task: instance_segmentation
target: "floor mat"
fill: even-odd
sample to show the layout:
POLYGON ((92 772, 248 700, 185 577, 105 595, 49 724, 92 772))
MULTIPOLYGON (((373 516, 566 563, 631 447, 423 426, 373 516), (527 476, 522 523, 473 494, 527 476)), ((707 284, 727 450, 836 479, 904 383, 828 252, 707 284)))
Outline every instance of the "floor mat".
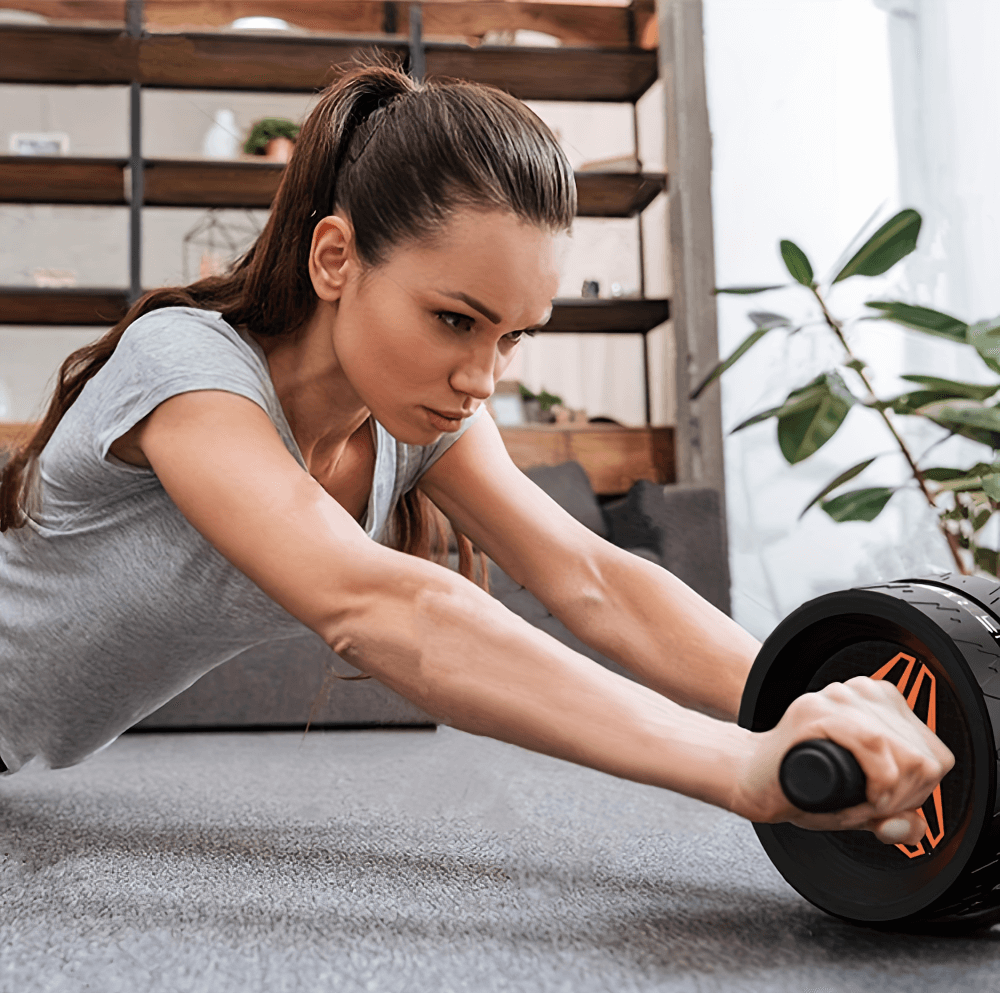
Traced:
POLYGON ((788 887, 766 859, 749 824, 716 807, 444 727, 434 730, 316 731, 298 733, 131 733, 78 767, 54 771, 26 769, 0 781, 0 989, 5 993, 45 991, 267 993, 326 990, 389 993, 589 991, 787 991, 791 993, 933 993, 1000 988, 1000 930, 959 939, 886 935, 846 925, 817 911, 788 887))

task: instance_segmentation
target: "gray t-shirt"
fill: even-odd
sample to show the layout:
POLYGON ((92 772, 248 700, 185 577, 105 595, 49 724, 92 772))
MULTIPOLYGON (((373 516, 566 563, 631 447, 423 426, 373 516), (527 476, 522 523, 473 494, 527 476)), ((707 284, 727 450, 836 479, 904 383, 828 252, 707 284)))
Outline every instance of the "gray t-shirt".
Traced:
MULTIPOLYGON (((216 312, 172 306, 148 313, 129 325, 108 362, 87 384, 60 422, 40 457, 41 504, 24 527, 0 533, 0 757, 12 773, 35 757, 52 769, 72 765, 98 750, 216 666, 257 644, 299 636, 309 630, 224 558, 180 513, 152 470, 130 465, 109 454, 110 445, 169 396, 208 388, 240 394, 261 405, 304 472, 308 470, 275 393, 264 352, 253 338, 234 329, 216 312)), ((444 435, 432 446, 412 446, 398 442, 379 424, 375 424, 376 460, 372 492, 362 525, 373 540, 382 542, 394 504, 480 415, 481 409, 456 432, 444 435)))

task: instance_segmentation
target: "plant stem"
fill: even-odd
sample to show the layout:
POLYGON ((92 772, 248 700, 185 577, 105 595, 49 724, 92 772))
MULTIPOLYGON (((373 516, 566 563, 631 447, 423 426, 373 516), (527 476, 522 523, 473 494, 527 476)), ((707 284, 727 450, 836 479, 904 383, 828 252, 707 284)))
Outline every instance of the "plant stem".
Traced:
MULTIPOLYGON (((929 491, 925 478, 903 440, 896 430, 884 409, 876 408, 894 438, 907 461, 922 492, 932 508, 937 509, 933 494, 929 491)), ((820 305, 826 322, 836 335, 845 351, 852 361, 857 361, 843 334, 842 323, 831 315, 817 287, 813 284, 810 288, 820 305)), ((959 572, 964 575, 969 575, 960 554, 960 547, 957 537, 942 523, 941 529, 946 539, 959 572)), ((856 370, 873 400, 878 400, 860 362, 856 370)), ((959 496, 955 495, 956 504, 959 496)))

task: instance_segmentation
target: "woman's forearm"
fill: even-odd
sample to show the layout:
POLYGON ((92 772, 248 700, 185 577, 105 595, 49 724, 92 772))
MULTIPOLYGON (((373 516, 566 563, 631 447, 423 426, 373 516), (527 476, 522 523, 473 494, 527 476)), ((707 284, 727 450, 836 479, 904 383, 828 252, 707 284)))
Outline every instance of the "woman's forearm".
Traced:
POLYGON ((678 702, 724 720, 735 721, 747 675, 761 645, 752 635, 663 567, 609 544, 600 560, 599 595, 559 608, 559 619, 584 642, 632 672, 644 684, 678 702))
POLYGON ((731 810, 737 761, 749 745, 750 732, 684 708, 644 686, 613 673, 527 623, 465 579, 430 563, 409 557, 404 561, 392 560, 391 578, 382 583, 377 596, 361 596, 362 607, 344 620, 337 635, 329 639, 332 648, 347 661, 369 673, 446 724, 471 733, 488 736, 635 781, 665 787, 731 810))

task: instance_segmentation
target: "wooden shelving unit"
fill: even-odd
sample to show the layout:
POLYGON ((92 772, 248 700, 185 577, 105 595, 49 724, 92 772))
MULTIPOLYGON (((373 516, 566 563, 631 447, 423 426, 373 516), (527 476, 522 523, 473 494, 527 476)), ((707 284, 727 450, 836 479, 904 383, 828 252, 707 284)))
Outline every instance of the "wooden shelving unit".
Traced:
MULTIPOLYGON (((365 37, 284 36, 217 32, 161 33, 132 38, 117 28, 3 25, 0 29, 0 83, 126 85, 136 82, 145 88, 291 92, 311 92, 326 86, 333 79, 333 68, 374 47, 407 58, 411 52, 407 39, 392 35, 365 37)), ((427 76, 451 76, 499 86, 523 100, 635 102, 658 77, 656 52, 638 49, 584 48, 531 48, 515 46, 471 46, 428 42, 423 45, 427 76)))
MULTIPOLYGON (((0 287, 0 324, 34 326, 52 325, 89 326, 109 325, 117 322, 127 312, 128 290, 124 288, 92 288, 46 289, 34 287, 0 287)), ((628 334, 645 333, 669 318, 669 301, 632 299, 600 300, 556 299, 553 306, 553 313, 544 333, 586 333, 595 332, 628 334)))
MULTIPOLYGON (((265 161, 166 160, 144 159, 144 205, 153 206, 240 208, 269 208, 284 170, 284 164, 265 161)), ((0 203, 127 205, 127 158, 36 157, 0 155, 0 203)), ((580 217, 634 217, 648 206, 657 195, 666 189, 666 176, 658 174, 580 172, 576 175, 580 217)))
MULTIPOLYGON (((146 30, 142 0, 89 0, 95 16, 125 18, 126 26, 66 24, 0 26, 0 83, 130 86, 132 150, 128 158, 30 158, 0 155, 0 203, 65 204, 127 206, 130 211, 130 286, 103 288, 39 289, 31 287, 0 287, 0 324, 31 326, 105 326, 117 321, 140 294, 142 209, 147 206, 202 208, 268 208, 285 167, 271 162, 144 159, 141 154, 141 89, 146 88, 210 89, 313 93, 333 80, 335 67, 374 47, 398 55, 414 75, 458 77, 496 85, 524 100, 636 102, 658 77, 658 52, 636 45, 636 26, 656 16, 650 0, 634 0, 629 8, 592 7, 558 11, 555 4, 429 4, 426 22, 421 4, 368 3, 362 20, 350 22, 370 33, 306 35, 194 30, 146 30), (426 29, 476 31, 506 19, 534 18, 539 28, 571 36, 563 47, 479 46, 426 39, 426 29), (593 16, 594 22, 573 37, 572 21, 593 16)), ((661 298, 557 299, 546 333, 642 334, 647 422, 649 418, 649 373, 645 335, 670 317, 670 302, 661 298)), ((581 172, 577 174, 580 216, 629 218, 638 216, 667 185, 667 176, 649 173, 581 172)), ((195 18, 203 8, 187 0, 146 0, 146 15, 182 19, 182 6, 195 18)), ((301 8, 322 25, 358 17, 358 5, 333 1, 319 13, 316 5, 301 8)))

